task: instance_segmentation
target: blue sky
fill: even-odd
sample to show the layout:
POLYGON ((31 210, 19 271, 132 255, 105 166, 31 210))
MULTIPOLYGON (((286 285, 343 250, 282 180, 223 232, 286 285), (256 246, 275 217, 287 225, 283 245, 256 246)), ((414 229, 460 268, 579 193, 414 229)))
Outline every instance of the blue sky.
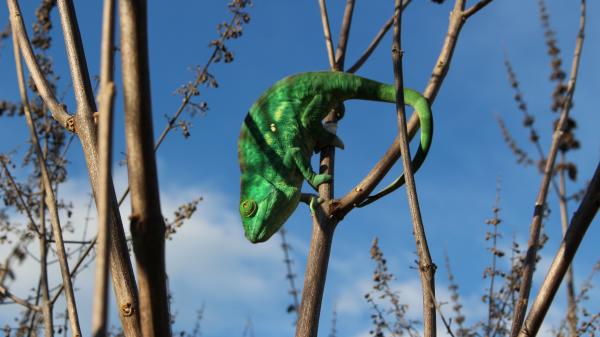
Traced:
MULTIPOLYGON (((257 1, 250 10, 251 20, 240 39, 227 44, 236 56, 233 64, 217 64, 210 68, 220 83, 219 89, 201 89, 201 98, 211 106, 206 116, 192 118, 192 135, 188 140, 173 132, 157 153, 164 215, 170 217, 178 205, 201 195, 204 199, 195 215, 167 245, 168 267, 177 318, 176 329, 191 328, 197 308, 205 305, 204 335, 217 336, 240 335, 247 319, 251 319, 257 336, 293 335, 293 317, 284 312, 289 300, 279 236, 260 246, 245 241, 237 214, 239 183, 236 148, 239 127, 251 103, 275 81, 292 73, 328 69, 317 1, 257 1)), ((485 240, 485 220, 491 217, 497 179, 501 179, 502 247, 509 247, 513 235, 522 242, 526 241, 534 201, 541 178, 534 167, 521 168, 503 141, 494 114, 502 115, 520 145, 534 155, 512 97, 503 62, 505 53, 511 59, 546 151, 550 144, 549 128, 555 116, 549 110, 552 85, 547 81, 550 71, 536 1, 498 0, 470 19, 462 31, 449 73, 432 107, 437 127, 429 157, 416 177, 425 225, 434 262, 438 265, 437 282, 442 301, 447 298, 447 281, 442 254, 448 251, 471 324, 482 318, 480 297, 488 283, 480 277, 490 258, 485 240)), ((410 305, 411 318, 420 316, 419 280, 413 265, 416 256, 404 189, 364 209, 355 210, 338 226, 334 240, 320 326, 321 335, 328 334, 332 309, 337 306, 339 336, 366 336, 370 327, 369 308, 362 298, 369 289, 373 263, 368 259, 372 238, 379 237, 404 300, 410 305)), ((210 54, 207 42, 216 38, 215 25, 230 18, 224 1, 186 2, 151 2, 149 9, 150 60, 155 134, 165 126, 165 115, 173 114, 181 99, 172 92, 194 76, 188 67, 205 63, 210 54)), ((347 148, 336 153, 336 196, 341 196, 363 177, 388 147, 397 130, 393 105, 368 102, 350 102, 338 131, 347 148)), ((575 192, 591 176, 600 157, 600 139, 597 135, 599 71, 598 22, 599 6, 590 0, 584 50, 572 114, 579 121, 577 136, 584 146, 570 156, 579 166, 579 180, 567 188, 575 192)), ((403 16, 404 85, 421 91, 425 87, 445 36, 451 1, 439 6, 427 1, 413 1, 403 16)), ((357 1, 346 62, 352 64, 391 14, 392 1, 357 1)), ((551 23, 557 32, 566 72, 570 65, 579 16, 578 2, 548 1, 551 23)), ((89 186, 80 148, 76 142, 69 153, 71 178, 60 194, 75 201, 75 227, 84 219, 89 186)), ((97 74, 101 5, 87 2, 76 6, 91 74, 97 74)), ((308 208, 302 204, 285 226, 294 249, 295 271, 301 280, 311 232, 308 208)), ((358 74, 390 84, 393 79, 390 51, 391 39, 389 35, 358 74)), ((0 153, 10 151, 27 143, 23 119, 1 118, 0 123, 0 153)), ((596 218, 576 257, 575 278, 581 282, 599 257, 591 239, 600 235, 596 218)), ((0 49, 0 97, 17 97, 11 47, 0 49)), ((550 193, 552 212, 545 229, 552 239, 542 252, 541 270, 548 265, 558 245, 560 229, 556 196, 550 193)), ((83 328, 89 328, 91 274, 87 272, 76 281, 83 328)), ((55 37, 52 53, 64 89, 69 81, 60 34, 55 37)), ((33 264, 24 264, 21 277, 11 288, 26 293, 36 276, 33 264)), ((343 1, 328 2, 333 37, 337 37, 343 10, 343 1)), ((124 150, 122 126, 122 94, 118 92, 116 145, 117 161, 124 150)), ((123 168, 116 168, 117 191, 123 191, 127 179, 123 168)), ((550 315, 555 322, 565 302, 562 290, 550 315)), ((599 312, 600 292, 594 289, 588 309, 599 312)), ((17 308, 0 307, 0 322, 7 322, 17 308)), ((0 24, 5 25, 7 9, 0 7, 0 24)), ((72 110, 75 101, 68 94, 64 101, 72 110)), ((121 209, 126 220, 128 204, 121 209)), ((399 166, 391 174, 400 174, 399 166)), ((34 12, 26 5, 25 13, 34 12)), ((538 271, 536 281, 544 276, 538 271)))

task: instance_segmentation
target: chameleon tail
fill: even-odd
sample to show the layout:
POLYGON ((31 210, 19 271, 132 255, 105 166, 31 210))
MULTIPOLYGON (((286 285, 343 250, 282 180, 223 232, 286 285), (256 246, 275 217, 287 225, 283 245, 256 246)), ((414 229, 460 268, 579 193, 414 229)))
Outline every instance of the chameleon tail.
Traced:
MULTIPOLYGON (((427 156, 431 144, 433 132, 433 120, 431 111, 427 99, 417 92, 413 90, 404 88, 404 102, 414 108, 419 117, 420 125, 420 145, 411 163, 413 173, 419 169, 427 156)), ((402 175, 380 191, 375 194, 368 197, 360 204, 356 207, 363 207, 375 201, 401 187, 405 182, 405 174, 402 175)), ((388 85, 381 85, 379 92, 379 97, 382 101, 395 102, 395 87, 388 85)))

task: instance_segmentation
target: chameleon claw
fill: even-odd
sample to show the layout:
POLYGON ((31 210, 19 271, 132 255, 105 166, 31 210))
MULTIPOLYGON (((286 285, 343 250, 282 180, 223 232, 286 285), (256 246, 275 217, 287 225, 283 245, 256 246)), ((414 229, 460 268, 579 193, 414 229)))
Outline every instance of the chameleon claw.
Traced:
POLYGON ((345 146, 342 140, 341 140, 337 135, 332 143, 334 146, 343 150, 345 147, 345 146))

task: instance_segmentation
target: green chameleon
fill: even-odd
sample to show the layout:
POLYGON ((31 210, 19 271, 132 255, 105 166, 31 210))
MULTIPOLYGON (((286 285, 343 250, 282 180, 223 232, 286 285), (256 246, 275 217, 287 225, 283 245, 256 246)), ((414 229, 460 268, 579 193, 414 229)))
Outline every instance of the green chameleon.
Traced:
MULTIPOLYGON (((310 164, 311 155, 326 146, 335 146, 343 148, 343 143, 335 134, 327 130, 321 121, 332 109, 343 111, 343 101, 353 99, 395 102, 395 87, 347 73, 325 71, 302 73, 284 78, 268 89, 251 107, 242 125, 238 145, 238 151, 241 173, 241 195, 239 209, 247 239, 254 243, 266 241, 280 228, 293 212, 300 201, 310 203, 312 212, 318 199, 300 192, 304 179, 314 188, 332 179, 330 175, 315 173, 310 164)), ((417 170, 424 160, 430 146, 433 129, 432 117, 427 100, 416 91, 404 88, 404 101, 418 112, 421 131, 420 146, 412 162, 413 170, 417 170)), ((392 191, 404 183, 403 175, 378 194, 365 201, 369 202, 392 191)))

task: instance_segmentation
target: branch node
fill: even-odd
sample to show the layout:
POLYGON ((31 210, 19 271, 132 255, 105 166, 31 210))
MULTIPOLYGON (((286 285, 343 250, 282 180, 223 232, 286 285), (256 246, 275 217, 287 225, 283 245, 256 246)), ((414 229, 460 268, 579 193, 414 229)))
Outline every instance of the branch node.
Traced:
POLYGON ((123 315, 123 316, 128 317, 133 315, 134 309, 132 303, 128 302, 121 305, 121 308, 120 308, 123 315))
POLYGON ((75 125, 75 121, 73 116, 70 116, 65 122, 65 128, 69 131, 73 133, 76 133, 75 125))

